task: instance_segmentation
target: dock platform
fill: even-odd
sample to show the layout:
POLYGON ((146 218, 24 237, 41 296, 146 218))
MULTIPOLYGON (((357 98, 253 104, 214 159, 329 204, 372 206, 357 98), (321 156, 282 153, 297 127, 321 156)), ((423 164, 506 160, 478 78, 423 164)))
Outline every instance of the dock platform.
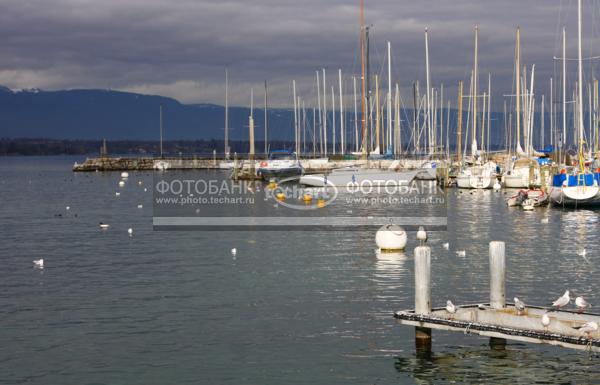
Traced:
POLYGON ((580 313, 569 311, 555 311, 547 312, 546 308, 535 306, 528 306, 519 316, 513 304, 506 304, 505 308, 495 309, 488 304, 468 305, 458 306, 456 313, 451 315, 443 308, 435 308, 428 314, 418 314, 413 310, 395 312, 394 316, 400 324, 405 325, 431 329, 460 332, 488 337, 532 343, 555 345, 568 348, 600 352, 600 337, 597 332, 591 334, 591 339, 573 327, 591 321, 600 322, 600 315, 587 313, 580 313), (546 328, 542 327, 541 318, 546 312, 551 320, 550 325, 546 328))

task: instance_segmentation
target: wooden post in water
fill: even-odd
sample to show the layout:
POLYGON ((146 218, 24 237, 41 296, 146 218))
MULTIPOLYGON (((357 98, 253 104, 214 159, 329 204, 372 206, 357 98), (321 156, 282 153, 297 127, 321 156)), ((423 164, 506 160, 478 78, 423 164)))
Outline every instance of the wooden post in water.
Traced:
MULTIPOLYGON (((506 305, 505 282, 505 243, 500 241, 492 241, 489 245, 490 277, 490 306, 494 309, 503 309, 506 305)), ((504 349, 506 345, 506 340, 502 338, 491 337, 489 342, 491 349, 504 349)))
MULTIPOLYGON (((415 314, 427 314, 431 313, 431 249, 427 246, 420 246, 415 248, 414 256, 415 262, 415 314)), ((417 354, 422 353, 428 354, 431 350, 431 328, 415 327, 415 343, 417 354)))

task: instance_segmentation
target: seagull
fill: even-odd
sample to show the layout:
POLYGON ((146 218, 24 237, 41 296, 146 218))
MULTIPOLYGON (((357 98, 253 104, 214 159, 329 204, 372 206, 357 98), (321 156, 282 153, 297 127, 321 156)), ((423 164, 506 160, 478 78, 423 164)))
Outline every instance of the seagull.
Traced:
POLYGON ((236 256, 237 252, 237 249, 236 248, 232 248, 231 251, 232 256, 236 256))
POLYGON ((450 319, 452 319, 457 310, 457 307, 449 300, 447 300, 446 309, 446 310, 450 315, 450 319))
POLYGON ((458 250, 460 251, 456 251, 456 255, 460 257, 465 257, 466 255, 466 251, 464 250, 458 250))
POLYGON ((100 221, 99 226, 101 229, 105 229, 109 228, 110 225, 102 222, 101 223, 100 221))
POLYGON ((590 338, 590 334, 598 330, 598 323, 594 321, 589 321, 591 322, 587 322, 580 326, 574 327, 572 328, 578 330, 584 333, 587 335, 588 339, 590 338))
POLYGON ((570 303, 570 299, 569 290, 566 290, 564 294, 559 298, 552 303, 552 306, 557 310, 569 304, 570 303))
POLYGON ((115 192, 115 196, 120 196, 120 192, 115 192))
POLYGON ((514 301, 515 307, 517 311, 517 315, 521 315, 521 314, 525 309, 526 308, 525 303, 520 300, 516 297, 514 297, 514 301))
POLYGON ((547 330, 547 328, 550 324, 551 321, 550 318, 547 313, 544 313, 542 317, 541 322, 544 327, 544 330, 547 330))
POLYGON ((486 306, 483 304, 478 304, 477 306, 479 310, 486 310, 486 306))
POLYGON ((417 238, 420 242, 421 247, 422 246, 426 243, 427 239, 427 234, 424 227, 422 226, 420 226, 417 232, 417 238))
POLYGON ((138 204, 137 207, 138 209, 142 209, 143 207, 143 205, 142 204, 138 204))
POLYGON ((34 267, 42 269, 44 268, 44 260, 42 257, 41 259, 33 260, 34 267))
POLYGON ((585 248, 580 248, 579 250, 578 248, 577 254, 582 257, 585 257, 587 254, 587 252, 585 248))
POLYGON ((575 303, 578 308, 578 313, 582 313, 583 312, 585 308, 592 307, 584 298, 580 296, 575 299, 575 303))
POLYGON ((129 228, 128 231, 129 236, 132 236, 133 234, 133 229, 131 228, 129 228))
POLYGON ((449 249, 450 244, 446 242, 446 243, 443 244, 443 248, 446 250, 450 250, 449 249))
POLYGON ((67 211, 70 210, 70 206, 66 206, 66 209, 67 211))
POLYGON ((543 224, 547 224, 549 223, 549 219, 547 218, 543 218, 542 220, 541 218, 541 223, 543 224))

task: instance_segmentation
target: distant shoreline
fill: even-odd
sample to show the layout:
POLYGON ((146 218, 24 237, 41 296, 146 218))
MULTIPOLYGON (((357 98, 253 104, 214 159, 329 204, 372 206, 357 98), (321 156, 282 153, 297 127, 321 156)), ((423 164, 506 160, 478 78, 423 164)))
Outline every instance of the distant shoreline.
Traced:
MULTIPOLYGON (((44 156, 67 155, 76 155, 99 156, 103 140, 81 140, 34 138, 0 138, 0 156, 4 157, 11 156, 44 156)), ((164 156, 197 155, 212 155, 214 149, 219 154, 223 154, 224 140, 205 139, 203 140, 176 140, 163 142, 163 152, 164 156)), ((159 141, 139 140, 117 140, 107 141, 108 155, 147 156, 159 155, 160 150, 159 141)), ((248 141, 229 141, 231 152, 246 153, 248 149, 248 141)), ((271 149, 290 149, 294 147, 293 142, 277 141, 269 143, 271 149)), ((255 145, 258 150, 264 148, 264 142, 257 141, 255 145)))

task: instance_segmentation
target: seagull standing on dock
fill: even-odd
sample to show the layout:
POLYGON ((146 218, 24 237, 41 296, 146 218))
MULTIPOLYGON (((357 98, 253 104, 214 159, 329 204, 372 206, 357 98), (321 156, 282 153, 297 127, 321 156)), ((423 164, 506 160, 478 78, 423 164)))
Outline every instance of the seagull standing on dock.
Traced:
POLYGON ((575 303, 578 309, 578 313, 580 314, 583 313, 584 310, 589 307, 590 308, 592 307, 591 304, 586 301, 583 297, 580 296, 575 299, 575 303))
POLYGON ((517 311, 517 315, 521 315, 521 313, 525 310, 526 306, 525 303, 520 300, 516 297, 514 297, 514 300, 515 308, 517 311))
POLYGON ((547 327, 549 326, 551 321, 550 318, 547 313, 544 313, 542 317, 541 322, 544 327, 544 330, 547 331, 547 327))
POLYGON ((552 303, 552 306, 557 310, 569 304, 570 302, 570 297, 569 290, 566 290, 564 294, 559 298, 552 303))
POLYGON ((422 226, 420 226, 417 232, 417 238, 420 242, 421 247, 422 246, 426 243, 427 239, 427 234, 424 227, 422 226))
POLYGON ((598 323, 594 321, 590 321, 580 326, 574 327, 572 328, 578 330, 581 332, 585 333, 588 339, 590 339, 590 334, 597 331, 598 329, 598 323))
POLYGON ((457 310, 457 307, 449 300, 447 300, 446 309, 446 310, 450 315, 450 317, 448 318, 452 319, 457 310))

